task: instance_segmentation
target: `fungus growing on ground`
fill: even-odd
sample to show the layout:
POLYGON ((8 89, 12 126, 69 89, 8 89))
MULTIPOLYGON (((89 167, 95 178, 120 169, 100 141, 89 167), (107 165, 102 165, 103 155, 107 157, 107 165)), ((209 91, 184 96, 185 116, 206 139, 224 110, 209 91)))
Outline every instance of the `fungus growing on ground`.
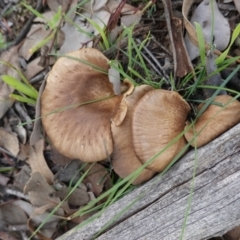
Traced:
MULTIPOLYGON (((41 106, 42 122, 48 137, 58 151, 69 158, 81 160, 85 162, 94 162, 106 159, 109 154, 112 158, 114 171, 123 179, 140 167, 158 152, 163 149, 183 131, 187 114, 190 110, 189 106, 178 93, 164 90, 156 90, 149 86, 145 85, 135 88, 127 79, 121 84, 122 94, 115 96, 113 86, 109 81, 108 72, 110 67, 107 58, 98 49, 86 48, 68 54, 64 57, 58 59, 48 76, 46 86, 41 99, 41 106)), ((139 184, 149 179, 158 171, 162 171, 186 144, 185 138, 181 137, 167 149, 134 180, 133 184, 139 184)))
MULTIPOLYGON (((141 85, 143 86, 136 87, 132 93, 132 94, 128 96, 122 100, 121 106, 118 110, 118 114, 121 115, 127 108, 126 115, 121 120, 117 122, 112 121, 111 127, 113 138, 114 144, 112 156, 112 165, 115 172, 122 178, 126 177, 136 170, 142 166, 141 162, 137 157, 134 151, 133 141, 132 134, 132 117, 135 105, 136 105, 140 98, 144 96, 148 92, 155 89, 148 85, 141 85)), ((156 172, 146 169, 144 169, 140 175, 133 181, 133 184, 139 184, 146 181, 152 177, 156 172)))
MULTIPOLYGON (((191 145, 194 146, 196 142, 196 147, 200 147, 208 143, 229 129, 235 125, 240 122, 240 101, 234 100, 231 96, 227 95, 220 95, 215 97, 212 104, 208 106, 208 107, 203 113, 197 120, 193 127, 192 127, 185 133, 185 137, 189 143, 191 140, 191 145), (194 141, 194 135, 196 139, 194 141)), ((203 103, 198 106, 199 112, 205 104, 203 103)), ((186 129, 188 129, 191 122, 187 122, 186 129)))
POLYGON ((183 148, 187 144, 184 136, 180 137, 175 143, 171 143, 184 129, 186 119, 190 108, 188 104, 177 92, 162 90, 156 90, 150 91, 141 98, 137 104, 134 110, 132 124, 133 143, 135 152, 139 160, 143 163, 147 162, 151 158, 161 150, 163 151, 151 164, 147 166, 148 169, 159 172, 163 170, 183 148), (172 144, 165 150, 168 144, 172 144))
MULTIPOLYGON (((76 158, 86 162, 93 162, 105 159, 107 155, 112 153, 113 149, 113 143, 111 131, 111 120, 117 107, 120 103, 123 96, 122 94, 117 96, 114 94, 113 85, 109 81, 107 73, 109 68, 108 59, 102 53, 95 49, 91 48, 85 48, 78 51, 67 54, 66 57, 59 58, 48 75, 46 86, 41 99, 41 106, 42 122, 45 130, 50 140, 60 153, 72 159, 76 158)), ((129 83, 125 82, 122 87, 126 90, 129 88, 129 83)))

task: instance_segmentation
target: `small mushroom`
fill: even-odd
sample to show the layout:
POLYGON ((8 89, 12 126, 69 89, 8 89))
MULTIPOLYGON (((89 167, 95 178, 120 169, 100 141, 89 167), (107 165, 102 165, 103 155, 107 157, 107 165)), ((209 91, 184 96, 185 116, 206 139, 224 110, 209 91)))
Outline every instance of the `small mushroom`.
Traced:
POLYGON ((148 169, 159 172, 163 170, 183 148, 187 144, 184 136, 180 137, 177 141, 167 148, 167 145, 179 135, 184 129, 186 119, 190 108, 187 103, 178 93, 159 89, 160 90, 154 90, 147 93, 140 99, 135 108, 133 115, 132 127, 133 135, 133 142, 135 153, 142 163, 145 163, 151 159, 154 155, 163 150, 161 154, 155 158, 153 162, 148 165, 148 169))
MULTIPOLYGON (((208 107, 203 113, 197 120, 194 126, 189 129, 185 134, 185 138, 189 143, 191 140, 191 145, 194 146, 196 142, 196 147, 200 147, 208 143, 235 125, 240 122, 240 101, 234 100, 231 96, 227 95, 218 95, 213 101, 217 104, 212 104, 208 106, 208 107), (221 106, 218 106, 220 102, 221 106), (196 138, 194 141, 194 137, 196 138)), ((204 102, 198 106, 198 111, 204 106, 204 102)), ((186 125, 185 129, 188 129, 191 122, 188 121, 186 125)))
MULTIPOLYGON (((93 162, 102 160, 106 158, 107 154, 111 154, 113 150, 113 141, 110 127, 112 118, 117 107, 121 102, 123 95, 114 95, 113 86, 109 81, 107 73, 109 68, 108 59, 102 53, 95 49, 91 48, 85 48, 78 51, 69 53, 64 57, 58 59, 48 76, 46 86, 41 99, 41 106, 42 122, 45 130, 52 144, 57 148, 59 152, 68 157, 74 159, 80 159, 86 162, 93 162)), ((125 92, 129 87, 129 83, 125 83, 122 87, 125 92)))
MULTIPOLYGON (((138 101, 142 97, 148 92, 153 90, 152 86, 143 85, 135 88, 131 95, 125 97, 122 101, 117 114, 121 116, 126 112, 126 114, 121 119, 121 121, 112 121, 111 128, 113 137, 114 145, 112 156, 112 163, 114 171, 122 178, 126 177, 136 170, 142 166, 141 162, 137 157, 134 151, 133 145, 132 130, 132 120, 133 110, 138 101)), ((147 169, 144 169, 141 173, 133 182, 134 185, 139 184, 148 180, 155 174, 155 172, 147 169)))

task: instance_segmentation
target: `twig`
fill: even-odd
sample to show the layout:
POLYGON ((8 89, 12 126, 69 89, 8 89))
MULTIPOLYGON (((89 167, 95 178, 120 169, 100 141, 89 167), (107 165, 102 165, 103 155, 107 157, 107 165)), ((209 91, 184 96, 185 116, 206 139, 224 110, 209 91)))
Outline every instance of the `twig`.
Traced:
MULTIPOLYGON (((166 73, 165 69, 163 68, 159 62, 151 52, 152 51, 149 51, 147 47, 143 46, 143 48, 146 52, 151 58, 156 65, 156 66, 147 58, 145 54, 141 52, 141 53, 143 56, 148 62, 151 66, 160 76, 164 77, 165 80, 167 84, 171 84, 170 83, 167 79, 169 79, 169 77, 166 73), (161 71, 161 72, 155 67, 157 66, 161 71)), ((140 45, 141 43, 140 39, 136 39, 136 40, 140 45)))
POLYGON ((19 198, 29 201, 29 197, 23 193, 19 191, 11 189, 8 189, 7 187, 6 192, 7 194, 18 197, 19 198))
POLYGON ((45 77, 49 71, 50 70, 45 70, 41 72, 32 78, 31 78, 29 82, 32 84, 38 83, 43 80, 44 80, 45 77))
POLYGON ((15 108, 17 112, 18 112, 22 119, 27 122, 27 127, 28 129, 32 129, 32 125, 31 120, 32 120, 25 110, 18 101, 17 103, 16 101, 15 106, 15 108))
POLYGON ((172 53, 166 48, 161 44, 154 38, 152 38, 152 42, 153 40, 155 44, 156 44, 169 55, 172 56, 172 53))
MULTIPOLYGON (((6 154, 7 154, 13 158, 16 158, 12 153, 5 149, 1 147, 0 146, 0 151, 6 154)), ((12 164, 11 163, 11 165, 12 165, 12 164)))
MULTIPOLYGON (((16 38, 15 40, 9 43, 8 43, 6 47, 2 49, 0 49, 0 53, 7 50, 13 46, 20 44, 21 41, 25 38, 29 31, 32 25, 32 23, 36 16, 34 15, 32 15, 28 20, 26 24, 24 26, 21 32, 16 38)), ((37 3, 36 9, 34 10, 39 11, 42 9, 42 0, 38 0, 37 3)))

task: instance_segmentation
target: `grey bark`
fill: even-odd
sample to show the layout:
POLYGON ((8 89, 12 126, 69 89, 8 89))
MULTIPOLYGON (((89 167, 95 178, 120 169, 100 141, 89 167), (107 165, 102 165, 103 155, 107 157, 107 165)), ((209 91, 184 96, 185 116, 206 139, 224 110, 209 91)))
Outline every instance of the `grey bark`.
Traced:
POLYGON ((93 239, 106 223, 111 223, 111 227, 101 234, 97 239, 101 240, 112 239, 124 240, 135 239, 151 239, 171 240, 180 239, 182 230, 186 229, 182 239, 189 239, 199 240, 222 235, 229 230, 240 224, 240 124, 239 124, 207 145, 195 151, 191 150, 169 170, 166 174, 161 177, 156 177, 136 189, 112 205, 99 217, 79 230, 73 229, 59 239, 72 240, 79 239, 83 240, 88 239, 93 239), (112 220, 119 212, 138 198, 143 194, 118 220, 113 223, 112 220), (185 229, 183 226, 185 215, 187 215, 187 220, 185 229), (193 181, 193 173, 196 165, 196 175, 193 181), (189 212, 187 214, 188 202, 191 200, 189 212), (191 187, 194 182, 194 186, 191 199, 191 187))

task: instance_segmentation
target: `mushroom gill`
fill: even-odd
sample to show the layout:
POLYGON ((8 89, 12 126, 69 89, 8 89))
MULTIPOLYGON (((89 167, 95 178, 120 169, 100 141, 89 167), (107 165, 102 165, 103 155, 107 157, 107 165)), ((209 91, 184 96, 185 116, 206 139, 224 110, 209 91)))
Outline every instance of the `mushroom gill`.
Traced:
POLYGON ((160 90, 154 90, 147 93, 143 96, 137 104, 134 110, 133 117, 132 126, 133 142, 135 153, 142 163, 149 161, 153 156, 162 151, 154 160, 154 161, 147 166, 148 169, 159 172, 163 170, 184 147, 186 143, 184 136, 179 137, 179 139, 171 144, 171 141, 174 141, 184 129, 186 119, 190 108, 187 103, 178 93, 159 89, 160 90))
MULTIPOLYGON (((203 113, 196 121, 194 127, 190 127, 191 122, 187 121, 185 129, 189 129, 185 134, 185 139, 193 146, 200 147, 208 143, 235 125, 240 122, 240 102, 234 99, 228 95, 220 95, 215 97, 212 104, 208 106, 208 107, 203 113)), ((198 110, 200 111, 204 105, 204 102, 198 106, 198 110)))
MULTIPOLYGON (((134 108, 140 98, 144 96, 148 92, 153 90, 152 86, 144 85, 135 88, 131 95, 127 96, 123 99, 117 114, 121 116, 123 111, 127 113, 120 123, 120 121, 112 121, 111 127, 113 138, 114 144, 112 156, 112 161, 113 169, 122 179, 128 176, 143 165, 136 155, 134 151, 132 133, 132 117, 134 108)), ((133 182, 134 185, 139 184, 148 180, 156 173, 148 169, 144 169, 139 175, 133 182)))
MULTIPOLYGON (((113 143, 111 131, 111 119, 117 107, 120 103, 123 95, 114 95, 113 86, 109 81, 107 73, 109 68, 108 59, 102 53, 95 49, 91 48, 85 48, 78 51, 72 52, 63 57, 59 58, 53 67, 48 76, 45 89, 42 95, 41 102, 41 108, 42 122, 45 130, 50 140, 60 153, 70 158, 76 158, 86 162, 93 162, 102 160, 106 158, 107 154, 111 154, 113 150, 113 143)), ((127 89, 129 83, 125 83, 125 88, 127 89)))

